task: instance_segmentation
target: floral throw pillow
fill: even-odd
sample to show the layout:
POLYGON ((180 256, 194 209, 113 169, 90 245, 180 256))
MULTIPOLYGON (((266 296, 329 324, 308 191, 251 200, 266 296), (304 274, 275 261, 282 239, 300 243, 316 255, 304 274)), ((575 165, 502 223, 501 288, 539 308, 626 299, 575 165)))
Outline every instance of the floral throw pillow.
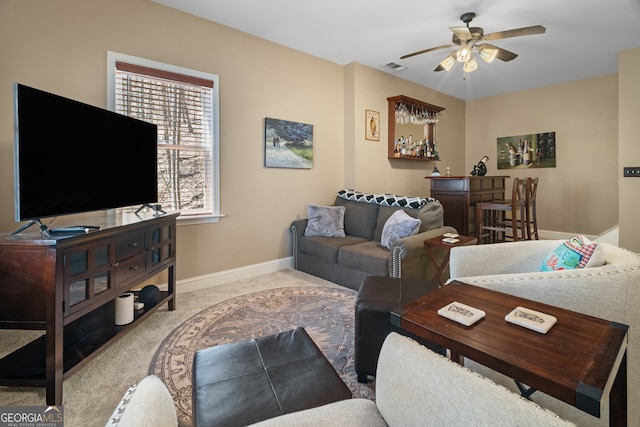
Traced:
POLYGON ((579 235, 561 244, 546 258, 541 267, 541 271, 548 271, 563 270, 581 268, 597 267, 605 264, 604 252, 600 244, 589 241, 585 236, 579 235))
POLYGON ((328 206, 308 205, 308 222, 304 234, 306 236, 344 237, 345 237, 344 226, 344 217, 346 209, 344 206, 328 206))
POLYGON ((381 244, 390 249, 395 240, 412 235, 417 233, 421 224, 420 220, 409 215, 403 210, 399 209, 390 216, 385 223, 381 236, 381 244))

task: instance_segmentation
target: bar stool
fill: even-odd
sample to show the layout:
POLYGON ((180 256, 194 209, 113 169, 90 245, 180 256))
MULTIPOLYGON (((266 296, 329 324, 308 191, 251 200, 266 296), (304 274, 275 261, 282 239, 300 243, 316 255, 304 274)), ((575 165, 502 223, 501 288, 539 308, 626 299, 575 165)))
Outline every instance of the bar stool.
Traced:
MULTIPOLYGON (((528 178, 528 183, 523 186, 522 191, 525 199, 524 204, 525 213, 522 219, 523 220, 526 233, 526 240, 533 240, 535 234, 535 240, 539 240, 537 221, 536 202, 536 198, 538 183, 538 177, 534 178, 528 178)), ((509 226, 511 221, 507 218, 506 222, 509 226)))
POLYGON ((534 178, 530 178, 525 196, 526 216, 526 227, 527 237, 529 240, 533 240, 535 235, 535 240, 539 240, 536 207, 536 197, 539 177, 534 178))
POLYGON ((526 210, 525 199, 530 183, 530 178, 515 178, 513 183, 511 199, 477 203, 476 206, 476 219, 478 244, 484 243, 484 239, 488 237, 490 243, 510 239, 514 241, 527 239, 527 232, 525 227, 526 215, 526 210))

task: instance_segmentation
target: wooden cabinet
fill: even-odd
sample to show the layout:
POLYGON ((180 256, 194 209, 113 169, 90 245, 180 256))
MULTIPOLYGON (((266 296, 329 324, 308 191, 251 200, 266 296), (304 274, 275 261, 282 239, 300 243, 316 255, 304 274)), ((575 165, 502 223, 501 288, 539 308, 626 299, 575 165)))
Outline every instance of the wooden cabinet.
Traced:
POLYGON ((430 180, 430 195, 441 202, 444 210, 444 225, 455 227, 459 234, 469 236, 476 236, 475 215, 475 203, 504 199, 505 191, 505 179, 509 176, 450 176, 433 177, 429 176, 424 178, 430 180))
POLYGON ((436 148, 434 152, 434 145, 437 141, 436 130, 437 116, 444 108, 402 95, 388 98, 388 158, 427 161, 439 160, 436 148), (399 148, 398 140, 402 138, 405 143, 399 148), (426 141, 429 141, 430 149, 427 149, 426 141))
POLYGON ((159 217, 124 214, 115 223, 105 217, 100 219, 101 230, 79 235, 57 235, 45 239, 38 234, 0 235, 0 328, 45 330, 45 335, 0 359, 0 385, 46 387, 46 404, 59 406, 62 402, 62 380, 85 363, 100 350, 128 331, 166 302, 170 311, 175 309, 176 213, 159 217), (115 298, 164 270, 168 270, 168 290, 161 292, 161 301, 156 305, 135 311, 134 323, 122 326, 115 326, 115 298))

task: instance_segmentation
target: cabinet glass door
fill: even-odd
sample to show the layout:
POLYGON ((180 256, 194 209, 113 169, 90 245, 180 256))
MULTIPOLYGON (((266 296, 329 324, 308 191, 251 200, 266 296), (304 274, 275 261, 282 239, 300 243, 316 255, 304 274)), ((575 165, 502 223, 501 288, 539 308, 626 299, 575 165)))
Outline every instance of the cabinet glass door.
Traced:
POLYGON ((110 242, 97 242, 97 244, 83 246, 71 249, 65 252, 65 282, 69 287, 65 289, 66 313, 71 313, 84 306, 83 302, 87 302, 93 298, 106 292, 112 288, 112 268, 113 250, 110 242))
POLYGON ((151 265, 154 266, 158 265, 171 258, 173 249, 173 227, 170 223, 156 228, 153 228, 151 234, 151 265))

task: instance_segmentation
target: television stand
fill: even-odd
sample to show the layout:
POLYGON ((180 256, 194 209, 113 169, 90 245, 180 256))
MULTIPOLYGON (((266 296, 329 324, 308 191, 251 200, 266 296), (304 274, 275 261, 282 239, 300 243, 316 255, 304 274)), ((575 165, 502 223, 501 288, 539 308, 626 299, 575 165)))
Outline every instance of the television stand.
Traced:
POLYGON ((100 225, 100 229, 87 234, 58 234, 45 238, 38 233, 8 234, 0 235, 0 329, 42 330, 45 334, 25 345, 0 358, 0 386, 46 387, 46 405, 62 405, 63 379, 75 372, 107 347, 163 306, 175 310, 176 212, 159 217, 146 213, 136 215, 129 213, 112 217, 96 218, 93 222, 100 225), (133 323, 125 325, 115 325, 115 299, 165 271, 167 276, 167 290, 161 290, 159 303, 135 311, 133 323))
POLYGON ((38 225, 41 231, 41 233, 44 237, 49 238, 51 237, 50 232, 50 231, 46 225, 39 219, 33 219, 35 220, 31 220, 25 224, 24 224, 12 232, 11 235, 16 235, 34 225, 38 225))

